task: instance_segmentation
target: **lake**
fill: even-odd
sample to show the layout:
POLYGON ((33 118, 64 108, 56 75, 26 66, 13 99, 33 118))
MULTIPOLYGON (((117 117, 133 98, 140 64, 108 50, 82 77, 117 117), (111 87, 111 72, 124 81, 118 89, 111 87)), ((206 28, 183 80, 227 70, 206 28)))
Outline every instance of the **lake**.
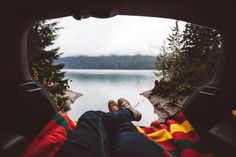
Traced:
POLYGON ((69 83, 70 89, 79 92, 83 94, 74 104, 71 104, 71 109, 68 113, 71 118, 75 120, 85 112, 89 110, 99 110, 103 111, 108 112, 107 102, 111 99, 116 100, 121 97, 126 99, 130 102, 132 106, 139 105, 135 108, 141 112, 143 116, 141 121, 135 124, 144 125, 149 125, 154 120, 158 118, 154 111, 153 107, 149 100, 139 94, 145 91, 152 89, 154 85, 154 81, 158 78, 154 75, 153 70, 97 70, 65 69, 66 74, 66 78, 70 80, 69 83))

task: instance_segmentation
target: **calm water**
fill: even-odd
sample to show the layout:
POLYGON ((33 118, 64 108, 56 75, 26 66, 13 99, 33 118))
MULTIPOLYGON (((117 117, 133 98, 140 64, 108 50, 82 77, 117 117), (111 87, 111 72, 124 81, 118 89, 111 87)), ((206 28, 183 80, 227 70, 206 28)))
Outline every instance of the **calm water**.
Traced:
POLYGON ((70 88, 72 90, 79 92, 83 94, 75 103, 71 105, 72 110, 68 113, 72 119, 76 120, 85 112, 89 110, 101 110, 106 112, 108 111, 107 104, 108 100, 112 99, 116 100, 121 97, 126 98, 133 105, 139 104, 136 108, 142 112, 143 116, 142 120, 137 124, 142 125, 148 125, 154 120, 158 118, 154 111, 152 104, 144 97, 139 95, 141 92, 151 89, 154 85, 154 80, 158 78, 154 75, 152 70, 70 70, 68 69, 63 71, 67 72, 66 73, 66 77, 73 82, 69 82, 70 88))

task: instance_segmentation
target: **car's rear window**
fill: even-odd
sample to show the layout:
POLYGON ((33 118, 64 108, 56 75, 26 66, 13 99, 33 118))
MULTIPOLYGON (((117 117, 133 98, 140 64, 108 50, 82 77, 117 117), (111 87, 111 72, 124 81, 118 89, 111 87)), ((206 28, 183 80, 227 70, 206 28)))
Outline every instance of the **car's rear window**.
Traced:
POLYGON ((80 21, 75 20, 71 17, 42 21, 35 23, 29 33, 28 40, 29 66, 32 77, 41 84, 49 93, 58 109, 69 114, 75 120, 87 110, 97 110, 108 111, 107 104, 109 99, 117 99, 121 97, 128 99, 133 105, 143 113, 143 120, 138 124, 147 125, 158 117, 162 121, 168 116, 177 112, 192 92, 209 81, 213 75, 220 55, 221 43, 220 35, 216 30, 182 21, 167 19, 148 17, 126 16, 117 16, 109 19, 99 19, 91 18, 80 21))

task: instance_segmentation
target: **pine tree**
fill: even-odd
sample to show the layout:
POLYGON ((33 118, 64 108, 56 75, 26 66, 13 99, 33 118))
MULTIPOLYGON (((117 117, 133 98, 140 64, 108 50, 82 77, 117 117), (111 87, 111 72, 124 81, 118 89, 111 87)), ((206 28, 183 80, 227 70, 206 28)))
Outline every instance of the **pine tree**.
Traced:
POLYGON ((187 92, 192 92, 193 90, 207 82, 213 74, 219 56, 221 43, 219 34, 216 30, 193 24, 187 23, 184 30, 183 35, 183 39, 180 41, 183 45, 180 51, 179 56, 179 67, 178 65, 179 75, 174 79, 178 82, 182 82, 182 86, 186 86, 187 92))
POLYGON ((64 65, 62 64, 54 64, 54 61, 58 59, 61 54, 58 53, 59 48, 50 48, 54 45, 54 41, 57 36, 56 32, 62 28, 57 27, 57 22, 40 21, 34 24, 28 35, 28 49, 29 67, 31 75, 35 81, 39 82, 49 93, 57 107, 61 111, 65 112, 70 110, 70 106, 66 102, 68 98, 64 96, 65 92, 68 88, 68 80, 64 78, 66 73, 60 71, 64 65))
POLYGON ((156 58, 156 69, 161 71, 162 78, 163 80, 167 80, 168 76, 167 75, 167 70, 169 69, 168 66, 169 59, 168 50, 166 46, 166 42, 164 40, 162 47, 161 45, 160 51, 157 57, 156 58))
POLYGON ((167 39, 168 41, 168 49, 170 50, 170 54, 169 65, 168 74, 170 79, 172 79, 178 75, 178 71, 177 69, 179 65, 180 56, 180 52, 182 47, 181 41, 182 39, 182 35, 183 35, 179 29, 179 21, 177 21, 176 20, 175 25, 171 30, 172 32, 167 39))
POLYGON ((169 43, 168 42, 168 47, 172 53, 178 54, 181 48, 181 42, 182 36, 181 32, 179 28, 179 21, 175 21, 175 25, 171 30, 172 32, 167 39, 169 43))
POLYGON ((168 67, 165 75, 168 75, 169 79, 161 83, 160 91, 159 95, 163 95, 168 96, 168 93, 173 92, 184 95, 188 95, 192 92, 197 88, 207 82, 213 74, 219 57, 221 44, 220 37, 219 33, 215 30, 201 26, 196 25, 188 23, 185 26, 185 30, 181 33, 180 33, 177 20, 175 25, 172 29, 172 33, 168 39, 169 43, 167 48, 169 49, 169 58, 168 67))

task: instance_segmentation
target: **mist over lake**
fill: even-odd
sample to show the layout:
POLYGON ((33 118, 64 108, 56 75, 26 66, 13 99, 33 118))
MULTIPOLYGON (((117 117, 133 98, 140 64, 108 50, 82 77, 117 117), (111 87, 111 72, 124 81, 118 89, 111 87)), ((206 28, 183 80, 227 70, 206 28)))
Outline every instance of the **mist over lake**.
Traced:
POLYGON ((158 78, 154 75, 153 70, 105 70, 67 69, 63 69, 66 73, 66 78, 73 81, 69 81, 70 89, 79 92, 83 94, 74 104, 71 104, 71 111, 68 112, 69 116, 74 120, 76 120, 85 112, 89 110, 100 110, 106 112, 108 112, 107 102, 111 99, 116 100, 121 97, 125 98, 130 101, 131 105, 134 106, 138 104, 139 105, 135 108, 142 112, 143 117, 142 120, 137 124, 142 125, 149 125, 153 120, 157 119, 157 115, 154 113, 154 109, 151 103, 144 97, 139 94, 154 87, 154 81, 158 78))

